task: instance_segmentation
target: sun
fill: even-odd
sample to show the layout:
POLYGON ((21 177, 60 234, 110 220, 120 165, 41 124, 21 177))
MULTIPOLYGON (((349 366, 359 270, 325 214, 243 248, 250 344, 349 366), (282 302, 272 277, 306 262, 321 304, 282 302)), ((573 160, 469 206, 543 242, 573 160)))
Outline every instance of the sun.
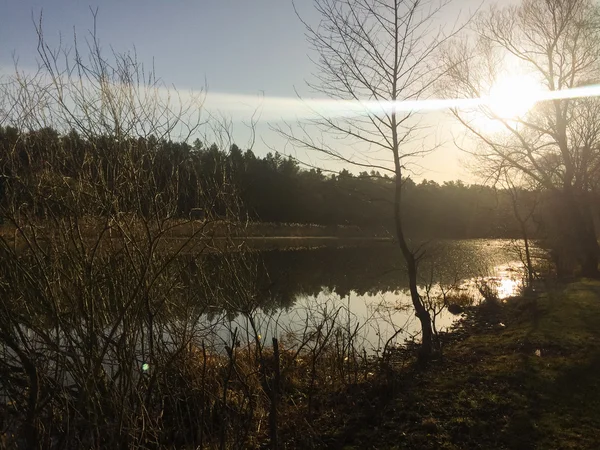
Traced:
POLYGON ((501 119, 510 119, 515 120, 521 118, 540 100, 541 88, 540 84, 535 78, 525 75, 511 75, 502 78, 491 87, 487 100, 487 104, 494 115, 501 119))

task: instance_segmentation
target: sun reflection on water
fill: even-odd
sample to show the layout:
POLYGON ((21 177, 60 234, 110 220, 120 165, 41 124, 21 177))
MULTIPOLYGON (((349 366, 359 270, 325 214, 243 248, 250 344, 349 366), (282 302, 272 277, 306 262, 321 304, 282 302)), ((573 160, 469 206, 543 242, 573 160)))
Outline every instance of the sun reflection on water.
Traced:
POLYGON ((492 296, 500 300, 505 300, 519 295, 523 286, 524 271, 521 265, 514 263, 510 264, 501 265, 494 268, 495 276, 482 276, 468 279, 464 281, 460 287, 461 289, 476 298, 482 299, 487 294, 492 296))
POLYGON ((498 288, 498 298, 503 299, 516 296, 522 283, 520 280, 510 279, 501 279, 498 288))

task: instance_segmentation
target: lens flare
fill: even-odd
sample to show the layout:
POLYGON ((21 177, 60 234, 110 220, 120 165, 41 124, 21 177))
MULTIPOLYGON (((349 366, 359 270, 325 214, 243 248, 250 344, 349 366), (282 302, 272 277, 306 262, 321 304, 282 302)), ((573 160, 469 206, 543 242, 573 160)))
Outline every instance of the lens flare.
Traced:
POLYGON ((509 76, 491 87, 489 95, 478 98, 467 98, 400 100, 395 101, 383 100, 345 100, 323 99, 303 99, 291 97, 273 97, 238 94, 213 93, 208 95, 205 106, 209 109, 214 109, 240 114, 244 117, 255 110, 260 110, 262 120, 283 120, 306 119, 322 117, 333 118, 347 118, 358 117, 370 114, 412 113, 441 111, 453 109, 462 110, 474 110, 483 106, 489 107, 496 116, 507 119, 517 119, 539 102, 558 99, 569 99, 600 96, 600 85, 594 85, 557 91, 546 91, 532 78, 525 76, 509 76))

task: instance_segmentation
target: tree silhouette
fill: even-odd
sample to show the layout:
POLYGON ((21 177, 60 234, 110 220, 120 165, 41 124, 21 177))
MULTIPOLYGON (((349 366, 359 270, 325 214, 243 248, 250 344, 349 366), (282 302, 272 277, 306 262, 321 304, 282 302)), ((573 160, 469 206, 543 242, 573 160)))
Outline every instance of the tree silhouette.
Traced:
POLYGON ((394 232, 406 263, 410 284, 411 299, 422 329, 421 357, 426 360, 433 351, 431 320, 417 289, 417 270, 421 249, 410 245, 405 229, 406 207, 403 200, 406 165, 411 158, 425 151, 415 143, 419 138, 420 121, 414 111, 405 111, 398 104, 403 101, 415 101, 425 97, 436 77, 432 67, 434 53, 448 37, 443 28, 438 30, 432 25, 447 2, 434 3, 420 0, 399 0, 383 1, 315 0, 314 4, 322 19, 316 28, 305 22, 309 42, 316 52, 316 80, 310 87, 332 99, 349 102, 357 106, 350 111, 336 116, 326 112, 314 111, 316 118, 298 132, 291 127, 277 129, 295 144, 315 151, 353 166, 392 174, 394 189, 391 209, 394 219, 394 232), (336 145, 315 138, 319 130, 336 137, 336 145), (362 102, 367 103, 373 107, 358 108, 362 102))
POLYGON ((511 65, 538 82, 549 99, 538 103, 529 111, 517 117, 504 117, 488 105, 481 105, 475 110, 454 109, 453 113, 479 143, 476 153, 481 171, 490 180, 509 174, 512 178, 516 172, 524 177, 527 187, 547 190, 557 198, 557 214, 567 211, 568 219, 560 234, 569 243, 562 249, 569 249, 579 261, 584 275, 597 277, 599 250, 590 207, 595 203, 593 192, 600 163, 600 131, 599 124, 600 102, 595 98, 560 96, 561 91, 578 88, 597 83, 600 66, 600 10, 595 2, 588 0, 566 0, 562 1, 524 0, 520 5, 499 8, 494 7, 476 21, 475 31, 478 39, 467 38, 451 47, 446 54, 444 90, 447 94, 458 97, 481 98, 489 94, 490 87, 501 80, 507 65, 511 65), (493 132, 480 126, 474 117, 486 117, 500 126, 493 132))

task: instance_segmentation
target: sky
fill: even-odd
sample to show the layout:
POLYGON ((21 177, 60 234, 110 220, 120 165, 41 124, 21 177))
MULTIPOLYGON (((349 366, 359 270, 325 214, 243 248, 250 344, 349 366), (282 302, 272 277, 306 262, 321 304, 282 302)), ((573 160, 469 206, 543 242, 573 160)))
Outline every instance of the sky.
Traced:
MULTIPOLYGON (((157 75, 168 85, 174 86, 181 91, 207 89, 206 107, 209 112, 232 119, 234 139, 242 149, 249 145, 251 136, 246 126, 256 108, 262 108, 253 149, 260 156, 274 150, 293 155, 312 164, 336 170, 341 167, 315 154, 307 154, 290 146, 288 142, 272 130, 273 126, 281 125, 292 120, 292 106, 297 91, 307 98, 316 97, 305 86, 315 68, 309 58, 311 51, 304 35, 304 28, 296 14, 291 0, 64 0, 0 0, 0 70, 10 71, 16 58, 22 70, 35 68, 37 40, 33 21, 43 12, 43 25, 46 38, 52 43, 71 42, 74 30, 80 38, 90 31, 93 23, 91 10, 98 9, 97 32, 103 47, 124 51, 135 48, 139 60, 148 65, 154 64, 157 75)), ((453 136, 461 131, 445 113, 433 112, 426 119, 433 127, 426 133, 440 145, 434 153, 416 161, 414 178, 441 181, 459 179, 474 181, 463 163, 468 157, 459 151, 452 142, 453 136)), ((448 20, 454 20, 458 13, 473 10, 481 4, 481 0, 456 0, 446 13, 448 20)), ((317 23, 319 18, 310 0, 296 0, 296 7, 302 18, 311 23, 317 23)))

